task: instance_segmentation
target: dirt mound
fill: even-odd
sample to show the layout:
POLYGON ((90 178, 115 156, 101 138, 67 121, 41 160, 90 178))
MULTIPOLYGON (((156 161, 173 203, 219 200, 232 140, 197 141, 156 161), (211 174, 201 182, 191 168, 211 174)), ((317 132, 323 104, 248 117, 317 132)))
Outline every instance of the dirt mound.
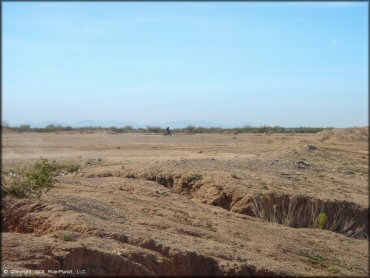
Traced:
POLYGON ((323 142, 334 142, 332 143, 339 142, 347 143, 358 142, 368 142, 369 138, 369 128, 367 127, 363 127, 359 128, 349 128, 337 129, 325 130, 320 132, 316 134, 318 140, 322 141, 323 142))

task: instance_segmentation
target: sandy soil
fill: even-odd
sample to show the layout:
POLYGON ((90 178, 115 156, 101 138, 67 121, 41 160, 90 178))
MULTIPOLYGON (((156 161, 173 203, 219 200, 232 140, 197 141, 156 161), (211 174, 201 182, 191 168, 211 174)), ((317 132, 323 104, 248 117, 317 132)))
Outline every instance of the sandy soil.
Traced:
POLYGON ((75 173, 61 172, 55 177, 55 186, 40 198, 19 199, 8 196, 3 198, 2 270, 23 271, 33 275, 53 275, 62 270, 89 276, 136 275, 207 275, 220 276, 229 275, 344 276, 368 276, 368 181, 368 128, 325 131, 315 134, 177 134, 170 136, 151 134, 114 134, 106 132, 87 134, 73 132, 55 133, 18 133, 2 131, 2 160, 4 175, 20 166, 34 162, 41 157, 47 158, 50 163, 78 163, 82 168, 75 173), (317 225, 317 215, 324 211, 328 216, 328 223, 321 230, 317 225), (318 149, 309 151, 306 145, 313 145, 318 149))

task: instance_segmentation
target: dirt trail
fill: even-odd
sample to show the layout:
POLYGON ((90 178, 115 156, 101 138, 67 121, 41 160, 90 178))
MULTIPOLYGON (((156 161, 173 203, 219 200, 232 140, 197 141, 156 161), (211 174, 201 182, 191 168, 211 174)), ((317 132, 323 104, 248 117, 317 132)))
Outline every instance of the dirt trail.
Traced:
POLYGON ((58 270, 71 271, 76 275, 84 270, 88 276, 160 275, 205 276, 241 275, 246 276, 368 276, 368 236, 367 171, 367 158, 341 150, 355 149, 353 145, 330 145, 336 150, 329 152, 320 148, 329 143, 317 141, 315 135, 264 135, 178 135, 171 137, 148 135, 68 134, 27 134, 8 134, 3 143, 5 171, 23 163, 29 163, 42 156, 59 161, 78 161, 83 167, 76 173, 61 172, 55 179, 55 186, 40 198, 17 199, 13 197, 3 198, 2 269, 43 270, 46 275, 55 275, 58 270), (317 214, 324 211, 329 217, 323 229, 317 228, 317 214), (317 144, 317 152, 306 152, 306 144, 317 144), (22 150, 28 151, 28 160, 20 160, 22 150))

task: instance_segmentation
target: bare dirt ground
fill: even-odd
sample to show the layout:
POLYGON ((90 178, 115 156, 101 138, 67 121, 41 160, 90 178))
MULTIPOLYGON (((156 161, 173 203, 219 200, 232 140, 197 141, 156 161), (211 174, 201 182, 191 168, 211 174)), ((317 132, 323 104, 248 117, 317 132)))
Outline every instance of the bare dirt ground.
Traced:
POLYGON ((368 128, 330 130, 314 134, 177 134, 170 136, 152 134, 76 133, 14 133, 3 130, 2 163, 5 174, 21 165, 34 162, 41 157, 47 158, 50 163, 79 163, 82 167, 76 172, 60 172, 55 178, 55 186, 39 198, 18 198, 7 196, 2 199, 2 270, 22 271, 28 275, 55 275, 63 273, 88 276, 141 275, 193 275, 222 276, 226 275, 263 276, 369 276, 368 228, 368 128), (318 227, 317 220, 319 212, 326 212, 328 220, 323 229, 318 227), (306 145, 314 145, 318 149, 309 151, 306 145))

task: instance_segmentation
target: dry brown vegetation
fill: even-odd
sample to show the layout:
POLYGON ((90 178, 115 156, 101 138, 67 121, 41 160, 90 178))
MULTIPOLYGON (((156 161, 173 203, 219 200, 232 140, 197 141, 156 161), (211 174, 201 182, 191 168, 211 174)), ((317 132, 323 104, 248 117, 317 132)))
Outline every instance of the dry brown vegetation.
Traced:
POLYGON ((227 275, 264 276, 368 276, 368 192, 368 128, 326 130, 313 134, 177 134, 170 136, 131 133, 113 134, 104 131, 85 134, 78 132, 19 133, 3 129, 3 176, 17 175, 17 169, 34 164, 42 157, 47 158, 53 170, 53 187, 41 195, 18 198, 8 193, 2 200, 2 269, 33 270, 70 270, 86 270, 87 276, 142 275, 202 275, 222 276, 227 275), (319 213, 326 216, 324 222, 319 220, 319 213), (317 149, 306 147, 313 144, 317 149))

